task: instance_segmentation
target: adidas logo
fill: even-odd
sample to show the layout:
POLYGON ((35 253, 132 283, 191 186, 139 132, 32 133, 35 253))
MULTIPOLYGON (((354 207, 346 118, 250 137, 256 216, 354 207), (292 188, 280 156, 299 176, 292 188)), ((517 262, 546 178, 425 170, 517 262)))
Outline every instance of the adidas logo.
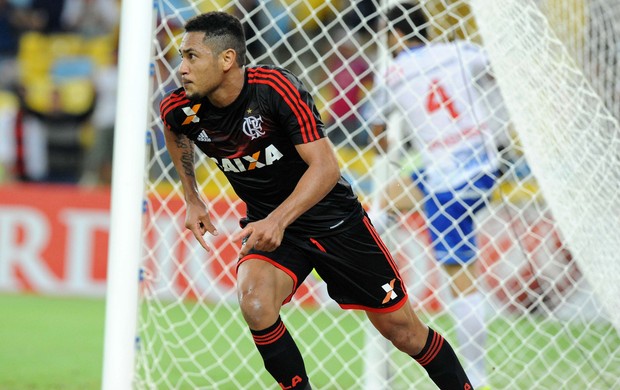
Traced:
POLYGON ((201 142, 211 142, 211 141, 210 137, 206 134, 205 130, 203 129, 199 135, 198 134, 197 140, 201 142))

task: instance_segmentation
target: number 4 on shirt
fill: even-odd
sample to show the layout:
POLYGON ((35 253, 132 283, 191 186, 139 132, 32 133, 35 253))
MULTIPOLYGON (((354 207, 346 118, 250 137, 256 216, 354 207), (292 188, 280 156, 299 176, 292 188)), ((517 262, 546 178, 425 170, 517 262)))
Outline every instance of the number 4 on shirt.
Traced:
POLYGON ((428 113, 431 114, 440 109, 444 109, 447 110, 451 118, 455 120, 458 118, 459 114, 455 108, 453 99, 449 96, 443 86, 439 84, 439 80, 433 80, 430 85, 429 90, 427 94, 426 101, 426 108, 428 113))

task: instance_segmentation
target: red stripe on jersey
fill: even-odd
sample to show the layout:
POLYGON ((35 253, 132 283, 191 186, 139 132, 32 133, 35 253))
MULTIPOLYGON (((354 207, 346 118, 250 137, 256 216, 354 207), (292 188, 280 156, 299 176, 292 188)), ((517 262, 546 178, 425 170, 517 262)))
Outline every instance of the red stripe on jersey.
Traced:
POLYGON ((302 100, 299 92, 288 79, 279 72, 275 70, 261 69, 248 69, 248 82, 254 83, 270 85, 277 91, 294 113, 297 118, 301 130, 304 143, 316 140, 320 138, 318 132, 314 115, 307 103, 302 100))
POLYGON ((171 110, 178 107, 178 103, 182 102, 186 103, 190 101, 186 97, 185 91, 182 90, 178 92, 174 92, 163 99, 160 104, 160 116, 166 127, 170 127, 169 126, 166 120, 166 117, 171 110))
POLYGON ((184 98, 186 98, 185 92, 183 91, 182 91, 178 93, 174 93, 164 98, 160 104, 160 112, 162 112, 167 108, 165 107, 184 98))
POLYGON ((287 89, 294 100, 309 120, 310 126, 309 130, 310 134, 309 136, 312 141, 320 138, 318 132, 315 118, 312 111, 305 101, 302 100, 299 90, 295 87, 289 79, 287 79, 280 71, 261 68, 250 69, 254 73, 267 74, 276 77, 287 89))
POLYGON ((302 138, 304 144, 309 142, 307 135, 307 131, 305 131, 306 126, 304 120, 300 115, 299 111, 297 109, 290 100, 278 86, 271 81, 261 80, 256 80, 249 78, 248 81, 251 84, 261 84, 268 85, 278 92, 286 103, 292 110, 296 117, 301 130, 302 138))
POLYGON ((173 110, 178 107, 189 103, 191 101, 187 99, 183 99, 167 107, 163 113, 162 111, 161 117, 165 124, 165 125, 169 127, 168 123, 166 122, 165 117, 173 110))
POLYGON ((291 90, 289 85, 282 83, 281 79, 277 78, 275 74, 263 73, 258 74, 257 69, 249 69, 248 83, 270 85, 283 99, 293 112, 296 117, 299 124, 303 142, 306 143, 310 141, 308 137, 309 117, 297 100, 291 90))

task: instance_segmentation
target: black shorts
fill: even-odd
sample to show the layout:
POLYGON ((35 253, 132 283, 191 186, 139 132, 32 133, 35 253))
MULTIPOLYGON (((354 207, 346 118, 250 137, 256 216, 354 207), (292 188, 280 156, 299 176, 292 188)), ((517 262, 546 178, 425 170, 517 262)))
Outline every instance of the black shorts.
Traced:
POLYGON ((335 235, 316 238, 303 238, 286 233, 282 243, 275 251, 268 252, 252 249, 249 254, 239 260, 237 267, 244 261, 257 258, 269 262, 288 274, 294 281, 293 291, 283 303, 289 302, 297 289, 314 268, 326 283, 328 294, 344 309, 358 309, 375 312, 388 312, 396 310, 403 306, 407 299, 407 292, 394 260, 367 216, 364 214, 363 218, 354 220, 348 229, 335 235))

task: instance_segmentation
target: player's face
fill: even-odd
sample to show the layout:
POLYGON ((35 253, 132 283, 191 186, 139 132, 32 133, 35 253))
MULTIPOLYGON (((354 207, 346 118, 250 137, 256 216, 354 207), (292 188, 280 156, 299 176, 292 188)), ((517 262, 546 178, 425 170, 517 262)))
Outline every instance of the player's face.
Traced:
POLYGON ((187 96, 191 99, 204 97, 209 95, 215 91, 221 84, 223 75, 223 70, 219 60, 219 56, 214 53, 212 48, 204 43, 204 32, 189 32, 184 35, 181 43, 180 50, 182 61, 179 70, 181 76, 181 80, 187 96))

